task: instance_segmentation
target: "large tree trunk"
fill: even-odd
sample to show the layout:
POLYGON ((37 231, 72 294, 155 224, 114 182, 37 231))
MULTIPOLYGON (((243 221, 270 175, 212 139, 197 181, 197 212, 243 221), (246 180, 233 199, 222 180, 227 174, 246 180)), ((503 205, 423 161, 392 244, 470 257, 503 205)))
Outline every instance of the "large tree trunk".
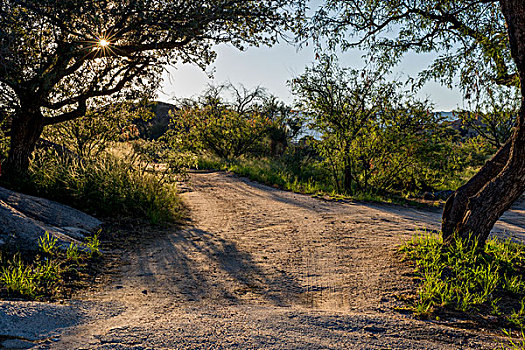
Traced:
POLYGON ((456 235, 463 239, 476 238, 480 243, 484 243, 497 220, 525 191, 525 88, 523 84, 525 80, 525 2, 521 0, 500 0, 501 6, 507 23, 510 43, 513 58, 516 63, 521 82, 522 106, 519 114, 516 128, 509 142, 464 186, 459 189, 447 202, 444 209, 442 223, 443 239, 450 244, 456 235))
POLYGON ((34 150, 35 146, 41 135, 44 125, 44 120, 43 116, 38 108, 31 107, 29 108, 21 108, 14 116, 11 127, 11 137, 9 154, 4 167, 2 175, 14 178, 26 174, 29 164, 30 158, 34 150))
POLYGON ((445 205, 442 218, 442 229, 443 237, 446 242, 452 241, 455 233, 460 231, 470 198, 476 195, 482 188, 499 174, 505 166, 509 157, 511 146, 510 140, 506 145, 499 150, 494 157, 485 164, 480 171, 465 184, 459 188, 453 195, 449 197, 445 205))

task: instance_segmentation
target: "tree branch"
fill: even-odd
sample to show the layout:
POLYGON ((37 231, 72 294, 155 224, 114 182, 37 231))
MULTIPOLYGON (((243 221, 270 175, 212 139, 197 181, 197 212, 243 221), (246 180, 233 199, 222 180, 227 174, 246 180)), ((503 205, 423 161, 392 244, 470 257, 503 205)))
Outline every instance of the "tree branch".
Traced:
POLYGON ((81 99, 83 100, 79 100, 77 109, 74 110, 70 112, 64 113, 60 115, 53 117, 48 117, 44 118, 44 126, 52 125, 60 123, 78 118, 84 116, 86 113, 87 108, 86 103, 87 99, 81 99))

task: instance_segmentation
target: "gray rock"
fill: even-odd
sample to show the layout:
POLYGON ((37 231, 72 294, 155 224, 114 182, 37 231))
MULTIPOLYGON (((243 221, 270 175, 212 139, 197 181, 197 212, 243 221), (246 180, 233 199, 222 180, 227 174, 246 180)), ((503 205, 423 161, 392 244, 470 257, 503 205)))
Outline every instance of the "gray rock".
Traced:
POLYGON ((65 205, 49 200, 19 193, 0 187, 0 201, 4 202, 11 207, 23 213, 27 216, 48 225, 63 227, 72 227, 77 229, 81 229, 89 231, 94 230, 102 224, 99 220, 89 215, 65 205))
POLYGON ((98 228, 103 223, 95 218, 80 211, 59 203, 45 199, 14 192, 0 187, 0 247, 7 245, 20 250, 37 250, 39 238, 47 232, 57 239, 59 247, 66 248, 72 243, 82 246, 81 242, 85 234, 98 228))
POLYGON ((9 339, 2 342, 1 345, 3 349, 29 349, 35 346, 35 344, 31 343, 31 342, 19 339, 9 339))

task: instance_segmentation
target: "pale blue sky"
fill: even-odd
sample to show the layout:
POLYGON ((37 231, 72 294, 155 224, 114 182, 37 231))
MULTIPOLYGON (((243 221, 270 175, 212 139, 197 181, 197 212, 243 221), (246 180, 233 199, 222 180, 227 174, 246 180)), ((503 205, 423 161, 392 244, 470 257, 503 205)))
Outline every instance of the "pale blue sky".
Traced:
MULTIPOLYGON (((290 104, 294 101, 286 82, 291 79, 301 74, 306 66, 310 66, 314 60, 314 54, 311 47, 307 47, 298 51, 295 47, 282 43, 272 47, 250 48, 242 52, 228 45, 221 44, 217 48, 217 60, 207 69, 214 72, 213 79, 208 78, 207 74, 196 66, 188 64, 180 64, 173 68, 169 68, 169 74, 165 74, 164 81, 159 97, 160 101, 170 102, 174 97, 181 98, 196 96, 203 91, 208 83, 220 84, 228 81, 234 84, 242 84, 249 89, 258 86, 266 87, 269 92, 290 104)), ((460 91, 452 90, 430 81, 423 88, 419 94, 422 97, 428 97, 434 103, 436 111, 449 111, 463 106, 460 91)), ((397 75, 415 75, 429 64, 434 56, 428 54, 424 55, 408 54, 395 71, 397 75)), ((357 50, 339 54, 340 66, 362 67, 361 55, 357 50)))

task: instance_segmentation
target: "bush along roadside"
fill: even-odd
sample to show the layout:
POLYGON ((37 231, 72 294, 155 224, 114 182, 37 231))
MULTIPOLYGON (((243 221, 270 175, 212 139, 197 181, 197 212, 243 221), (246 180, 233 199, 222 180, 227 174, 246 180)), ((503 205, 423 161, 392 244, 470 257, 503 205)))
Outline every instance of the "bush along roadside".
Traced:
POLYGON ((415 268, 415 276, 419 283, 417 294, 409 306, 418 317, 439 320, 443 318, 451 317, 472 321, 487 328, 501 329, 514 344, 514 349, 525 349, 523 338, 517 341, 509 336, 522 334, 525 328, 525 245, 513 242, 509 239, 503 240, 496 238, 490 238, 482 248, 477 242, 467 246, 460 238, 451 245, 444 245, 439 235, 423 233, 415 237, 400 248, 405 260, 411 261, 415 268))
POLYGON ((84 160, 57 156, 54 152, 41 152, 36 155, 29 170, 29 178, 25 182, 17 184, 6 184, 8 188, 57 201, 69 205, 98 217, 120 217, 143 218, 155 224, 160 224, 179 221, 182 217, 183 206, 173 182, 166 176, 150 170, 147 163, 143 162, 134 155, 121 159, 110 154, 104 154, 94 159, 84 160))
POLYGON ((351 195, 340 194, 332 185, 326 171, 312 164, 305 165, 302 169, 295 169, 287 163, 285 159, 259 158, 249 158, 245 157, 231 160, 227 160, 205 154, 201 154, 197 159, 196 167, 200 170, 213 170, 228 171, 240 176, 246 177, 253 181, 277 188, 298 193, 310 195, 314 197, 335 200, 349 200, 369 202, 398 204, 403 205, 410 205, 418 207, 425 206, 439 206, 440 202, 436 200, 424 202, 410 199, 391 193, 378 194, 371 191, 365 192, 355 192, 351 195))
POLYGON ((80 286, 93 272, 92 267, 93 263, 101 257, 100 244, 98 234, 88 237, 84 245, 80 247, 72 243, 65 249, 58 246, 55 238, 47 233, 40 238, 38 253, 31 256, 23 255, 18 252, 12 254, 5 252, 0 252, 0 297, 12 299, 45 300, 54 300, 66 297, 74 290, 80 286))

